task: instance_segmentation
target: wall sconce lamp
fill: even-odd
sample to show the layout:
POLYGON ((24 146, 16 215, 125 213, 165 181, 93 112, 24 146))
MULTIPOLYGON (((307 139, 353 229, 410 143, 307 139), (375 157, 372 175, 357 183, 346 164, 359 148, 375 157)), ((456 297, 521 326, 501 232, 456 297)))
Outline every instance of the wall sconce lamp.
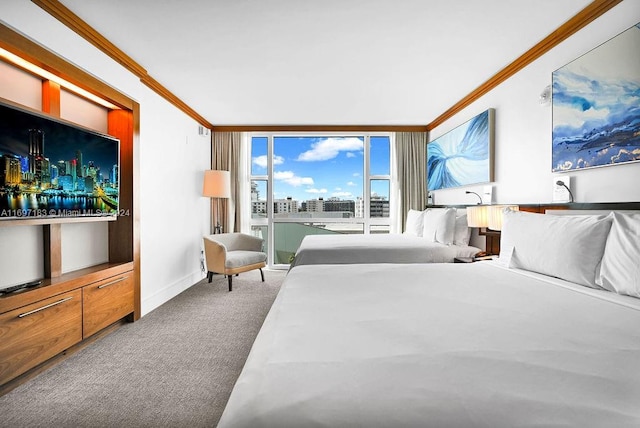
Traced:
POLYGON ((208 170, 204 172, 203 189, 202 196, 212 198, 212 217, 211 230, 215 233, 221 234, 224 231, 220 223, 221 203, 221 199, 230 197, 230 172, 221 170, 208 170))
POLYGON ((574 202, 574 198, 571 190, 563 180, 557 180, 555 184, 556 184, 556 186, 564 187, 568 192, 570 197, 570 203, 572 203, 574 202))
POLYGON ((466 194, 475 194, 479 199, 478 205, 481 205, 483 202, 482 198, 478 193, 471 191, 465 191, 466 194))
POLYGON ((547 106, 551 104, 552 98, 552 90, 551 85, 547 85, 540 94, 539 97, 539 104, 542 106, 547 106))

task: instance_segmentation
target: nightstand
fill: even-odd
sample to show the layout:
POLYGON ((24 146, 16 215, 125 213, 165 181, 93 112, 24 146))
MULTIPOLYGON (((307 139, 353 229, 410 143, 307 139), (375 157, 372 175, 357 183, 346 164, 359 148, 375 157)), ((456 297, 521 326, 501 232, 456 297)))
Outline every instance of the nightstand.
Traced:
POLYGON ((472 257, 455 257, 454 259, 454 263, 472 263, 476 260, 472 257))

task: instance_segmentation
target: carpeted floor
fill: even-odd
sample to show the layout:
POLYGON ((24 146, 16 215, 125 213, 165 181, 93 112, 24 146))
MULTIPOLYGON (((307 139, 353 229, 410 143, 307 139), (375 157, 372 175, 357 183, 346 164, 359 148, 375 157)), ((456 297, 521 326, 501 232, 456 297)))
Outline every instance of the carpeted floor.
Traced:
POLYGON ((203 280, 136 322, 124 326, 23 385, 0 398, 0 427, 215 427, 257 334, 285 276, 286 271, 265 271, 265 283, 261 283, 259 272, 254 270, 233 278, 233 292, 228 292, 226 279, 217 274, 210 285, 203 280))

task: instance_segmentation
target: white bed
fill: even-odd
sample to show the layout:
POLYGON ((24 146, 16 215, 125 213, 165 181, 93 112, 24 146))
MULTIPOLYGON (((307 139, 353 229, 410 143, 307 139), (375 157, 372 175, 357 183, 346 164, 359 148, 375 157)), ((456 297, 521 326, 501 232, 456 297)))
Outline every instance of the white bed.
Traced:
POLYGON ((640 426, 640 306, 636 299, 536 274, 499 267, 494 261, 469 264, 377 264, 300 266, 290 271, 257 338, 220 421, 218 427, 427 427, 500 427, 531 426, 627 427, 640 426))
POLYGON ((613 214, 602 216, 557 216, 505 211, 499 261, 464 264, 346 264, 298 266, 289 273, 259 333, 221 419, 219 427, 511 427, 636 427, 640 425, 640 214, 613 214))
POLYGON ((310 235, 304 237, 295 255, 291 267, 314 264, 349 264, 372 263, 452 263, 456 257, 471 257, 480 252, 480 248, 469 246, 470 232, 467 222, 466 210, 453 208, 431 208, 423 211, 409 210, 403 234, 342 235, 310 235))
POLYGON ((465 245, 447 245, 437 242, 431 242, 422 237, 400 234, 382 234, 378 235, 311 235, 304 237, 297 251, 291 267, 313 264, 395 263, 452 263, 455 257, 471 257, 482 250, 476 247, 465 245))

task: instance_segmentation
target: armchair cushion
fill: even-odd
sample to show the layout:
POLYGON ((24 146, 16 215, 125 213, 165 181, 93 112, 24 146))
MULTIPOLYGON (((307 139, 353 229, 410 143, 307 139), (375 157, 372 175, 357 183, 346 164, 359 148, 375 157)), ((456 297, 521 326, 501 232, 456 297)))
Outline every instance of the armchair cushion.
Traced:
POLYGON ((227 254, 225 264, 225 269, 235 269, 244 266, 252 265, 266 262, 266 254, 262 252, 241 250, 236 250, 232 251, 227 251, 227 254))

